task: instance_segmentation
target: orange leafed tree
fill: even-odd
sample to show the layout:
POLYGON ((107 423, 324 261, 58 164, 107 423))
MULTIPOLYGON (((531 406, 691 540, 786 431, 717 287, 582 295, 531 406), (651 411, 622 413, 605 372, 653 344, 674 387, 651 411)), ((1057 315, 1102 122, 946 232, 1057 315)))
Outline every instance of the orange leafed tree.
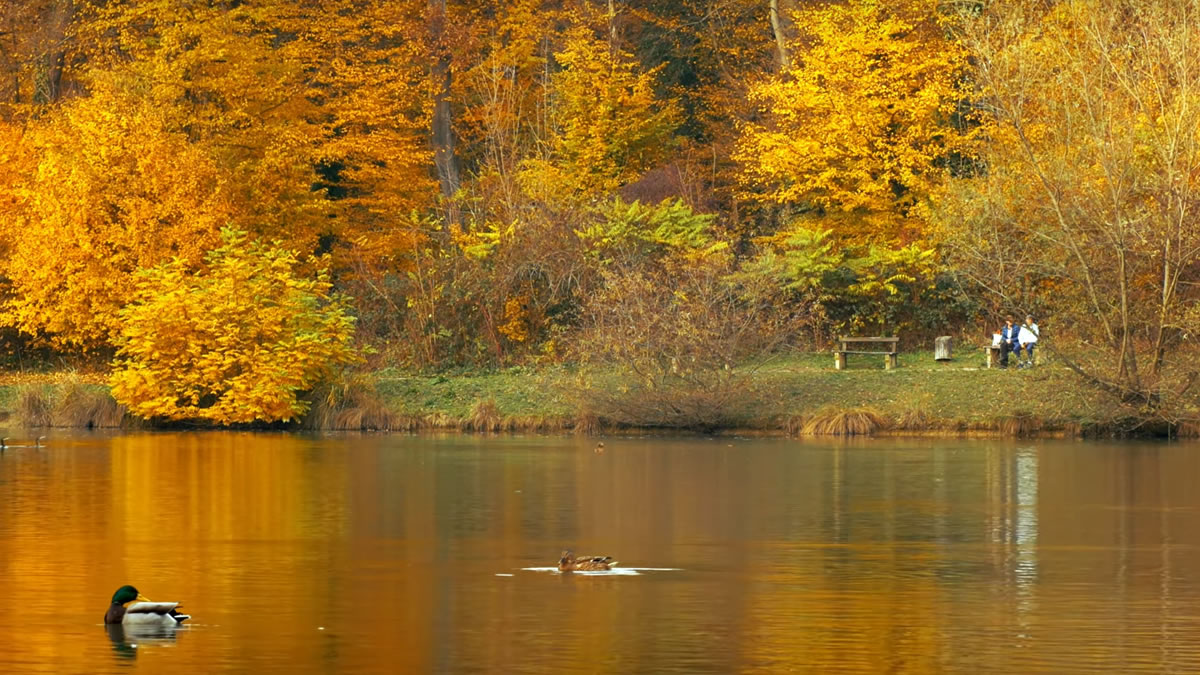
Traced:
POLYGON ((376 251, 389 243, 412 246, 408 238, 390 239, 393 216, 430 205, 435 187, 429 172, 426 48, 422 39, 423 5, 416 3, 383 3, 364 0, 266 0, 250 3, 215 3, 198 0, 119 0, 112 2, 90 2, 79 31, 91 46, 88 67, 93 72, 120 72, 137 94, 163 109, 172 129, 183 131, 228 173, 248 231, 282 240, 298 250, 314 251, 330 237, 349 248, 366 233, 376 251))
POLYGON ((0 307, 0 322, 30 334, 43 336, 59 347, 91 349, 107 346, 119 329, 118 310, 132 295, 134 271, 174 256, 184 261, 198 262, 204 249, 216 241, 220 226, 237 216, 229 198, 228 185, 213 162, 182 134, 168 130, 162 111, 103 82, 96 81, 91 96, 70 102, 33 122, 20 134, 21 146, 4 152, 26 170, 0 175, 0 197, 6 217, 0 220, 0 239, 7 249, 5 298, 0 307))

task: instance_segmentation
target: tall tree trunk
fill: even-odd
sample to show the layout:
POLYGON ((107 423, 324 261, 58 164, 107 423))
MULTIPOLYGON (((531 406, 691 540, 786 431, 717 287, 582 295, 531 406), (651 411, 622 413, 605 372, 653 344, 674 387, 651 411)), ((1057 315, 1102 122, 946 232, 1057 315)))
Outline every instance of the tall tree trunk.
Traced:
POLYGON ((615 20, 616 14, 614 0, 607 0, 608 10, 609 38, 609 48, 610 54, 615 53, 617 37, 616 24, 615 20))
POLYGON ((787 44, 787 38, 784 18, 780 15, 780 0, 769 0, 770 18, 772 28, 777 46, 780 69, 783 70, 790 68, 791 62, 790 53, 787 44))
POLYGON ((67 32, 75 13, 74 3, 70 0, 57 0, 48 6, 43 17, 46 32, 42 35, 43 53, 34 62, 33 103, 50 104, 57 102, 62 94, 62 83, 68 39, 67 32))
POLYGON ((455 139, 452 126, 451 90, 452 82, 451 53, 445 34, 446 0, 430 0, 430 36, 433 49, 432 82, 434 87, 432 125, 431 134, 435 163, 442 195, 450 206, 447 217, 448 222, 457 221, 457 210, 453 205, 455 195, 461 184, 460 172, 455 151, 455 139))
POLYGON ((57 102, 61 95, 61 84, 64 60, 64 55, 61 50, 45 54, 35 68, 35 77, 33 99, 36 104, 49 104, 57 102))

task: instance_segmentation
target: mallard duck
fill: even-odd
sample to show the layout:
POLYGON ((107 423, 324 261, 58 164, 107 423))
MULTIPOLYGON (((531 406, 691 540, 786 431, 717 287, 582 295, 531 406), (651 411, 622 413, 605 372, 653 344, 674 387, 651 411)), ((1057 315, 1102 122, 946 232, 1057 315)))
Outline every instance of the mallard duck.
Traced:
POLYGON ((153 602, 146 598, 133 586, 124 585, 114 593, 111 604, 104 617, 104 624, 117 624, 141 626, 153 625, 166 626, 177 626, 191 616, 179 613, 175 609, 181 604, 176 602, 153 602), (135 602, 135 604, 125 607, 126 603, 135 602))
POLYGON ((619 563, 609 556, 587 556, 577 557, 569 550, 563 551, 558 564, 558 568, 561 572, 584 571, 602 571, 609 570, 619 563))

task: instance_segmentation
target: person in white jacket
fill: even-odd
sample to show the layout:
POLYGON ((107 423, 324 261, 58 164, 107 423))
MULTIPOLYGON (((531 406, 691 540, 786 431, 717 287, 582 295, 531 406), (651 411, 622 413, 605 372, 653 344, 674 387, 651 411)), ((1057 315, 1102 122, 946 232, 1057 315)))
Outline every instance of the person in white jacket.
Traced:
POLYGON ((1038 341, 1039 333, 1039 329, 1032 315, 1027 315, 1025 323, 1021 325, 1018 335, 1018 344, 1017 353, 1019 362, 1018 367, 1031 367, 1033 364, 1033 359, 1034 347, 1038 341), (1022 351, 1026 353, 1027 361, 1020 361, 1022 351))

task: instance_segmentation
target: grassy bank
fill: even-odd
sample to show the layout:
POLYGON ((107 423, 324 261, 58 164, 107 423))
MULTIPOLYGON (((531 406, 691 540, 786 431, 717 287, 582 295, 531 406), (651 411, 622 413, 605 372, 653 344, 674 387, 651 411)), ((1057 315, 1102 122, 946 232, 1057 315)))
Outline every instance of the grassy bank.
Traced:
MULTIPOLYGON (((799 434, 848 433, 1026 435, 1082 435, 1133 431, 1126 415, 1080 383, 1070 371, 1049 363, 1027 370, 986 370, 980 351, 959 350, 952 362, 934 362, 929 352, 901 354, 899 369, 884 370, 882 356, 852 355, 847 370, 835 371, 830 354, 806 354, 745 365, 738 369, 748 387, 738 395, 739 413, 718 426, 728 430, 799 434)), ((616 374, 549 365, 541 368, 515 368, 501 372, 415 375, 387 369, 372 374, 377 411, 370 414, 323 414, 322 428, 449 429, 487 431, 595 432, 639 426, 606 418, 589 403, 599 394, 618 399, 630 384, 616 374)), ((33 390, 45 397, 42 422, 56 426, 96 426, 96 416, 83 414, 83 407, 64 404, 70 392, 78 400, 80 390, 95 392, 102 376, 50 374, 40 376, 8 374, 0 377, 0 409, 16 423, 40 409, 29 401, 33 390)))
MULTIPOLYGON (((1046 364, 1028 370, 985 370, 983 352, 967 351, 949 362, 935 362, 928 352, 901 354, 897 370, 884 370, 882 356, 851 356, 847 370, 836 371, 830 354, 810 354, 774 359, 740 368, 752 384, 751 410, 737 430, 804 434, 821 428, 823 421, 849 411, 867 411, 877 417, 869 433, 947 433, 1080 435, 1086 433, 1109 433, 1125 425, 1125 415, 1078 382, 1077 376, 1064 368, 1046 364)), ((621 380, 594 376, 587 378, 574 369, 556 367, 537 370, 517 369, 501 373, 422 376, 380 372, 377 386, 390 407, 411 418, 443 418, 456 421, 470 417, 482 401, 491 402, 502 418, 558 419, 566 429, 578 424, 604 426, 604 420, 592 420, 586 408, 589 392, 581 382, 588 379, 593 387, 621 387, 621 380)))

